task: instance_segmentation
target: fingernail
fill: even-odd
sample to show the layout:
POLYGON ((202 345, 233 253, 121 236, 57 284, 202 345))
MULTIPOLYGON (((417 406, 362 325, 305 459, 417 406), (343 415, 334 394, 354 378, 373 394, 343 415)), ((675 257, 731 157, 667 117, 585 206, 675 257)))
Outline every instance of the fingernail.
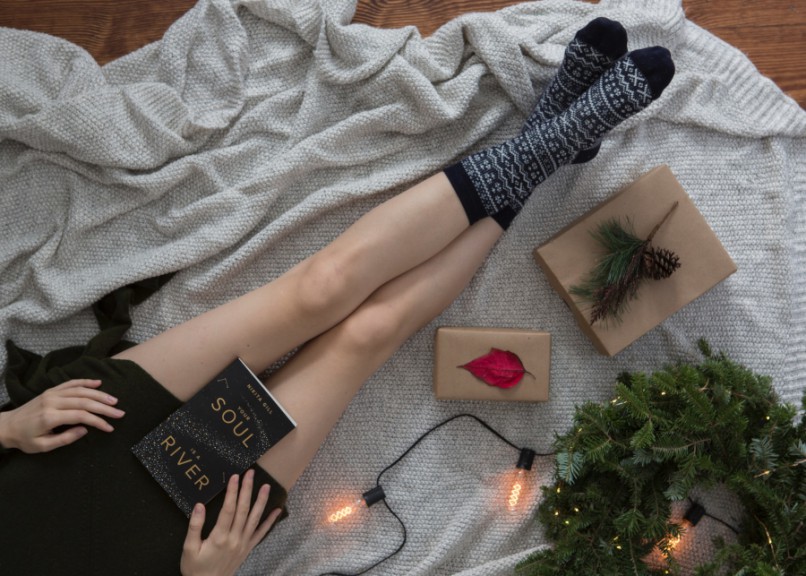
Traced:
POLYGON ((253 469, 249 469, 247 473, 248 476, 250 480, 254 477, 254 471, 253 469))
POLYGON ((111 404, 114 404, 118 402, 118 399, 110 395, 107 395, 106 397, 106 401, 111 404))
POLYGON ((115 414, 121 417, 124 415, 125 415, 125 411, 119 409, 115 409, 115 414))
POLYGON ((202 510, 204 504, 198 503, 194 506, 192 513, 195 514, 200 514, 202 510))
POLYGON ((108 431, 110 432, 114 431, 114 427, 110 424, 108 424, 108 431))

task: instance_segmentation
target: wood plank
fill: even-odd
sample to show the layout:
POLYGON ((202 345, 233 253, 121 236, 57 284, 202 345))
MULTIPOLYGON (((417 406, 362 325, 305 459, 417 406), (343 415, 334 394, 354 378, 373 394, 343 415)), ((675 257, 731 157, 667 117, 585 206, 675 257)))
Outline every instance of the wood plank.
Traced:
POLYGON ((801 0, 765 0, 761 2, 748 2, 744 0, 722 0, 710 3, 706 0, 684 0, 685 11, 688 18, 728 43, 741 49, 762 73, 770 78, 785 92, 799 103, 801 107, 806 108, 806 61, 803 56, 806 51, 806 4, 801 0), (714 10, 713 4, 719 4, 719 10, 714 10))
POLYGON ((806 26, 806 11, 802 0, 767 0, 751 2, 744 0, 684 0, 683 4, 687 17, 706 29, 717 28, 752 27, 774 27, 784 24, 788 24, 806 26))
POLYGON ((160 39, 169 26, 196 4, 195 0, 0 0, 0 26, 32 30, 62 37, 86 49, 101 65, 160 39))
POLYGON ((445 23, 459 15, 472 12, 488 12, 523 2, 521 0, 366 0, 359 0, 354 16, 353 22, 363 23, 383 28, 394 28, 409 25, 416 25, 422 36, 428 36, 445 23))
MULTIPOLYGON (((195 0, 0 0, 0 25, 39 31, 63 37, 85 48, 102 64, 126 54, 160 38, 171 24, 195 4, 195 0)), ((764 75, 769 77, 806 109, 806 3, 801 0, 765 0, 761 2, 748 2, 744 0, 682 0, 688 18, 744 52, 764 75)), ((423 35, 427 35, 452 18, 466 12, 495 10, 518 2, 518 0, 359 0, 353 21, 386 28, 416 24, 423 35)))

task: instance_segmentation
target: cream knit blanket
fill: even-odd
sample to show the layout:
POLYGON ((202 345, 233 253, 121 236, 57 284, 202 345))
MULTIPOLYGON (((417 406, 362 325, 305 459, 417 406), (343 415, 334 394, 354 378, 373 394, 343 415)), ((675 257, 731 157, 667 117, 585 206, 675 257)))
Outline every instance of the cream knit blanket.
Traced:
MULTIPOLYGON (((179 269, 171 283, 137 310, 130 337, 139 341, 270 280, 326 244, 365 211, 466 154, 515 134, 559 64, 572 34, 596 15, 617 19, 628 29, 631 49, 661 43, 672 51, 678 73, 660 100, 610 134, 594 162, 562 169, 541 187, 461 297, 442 316, 415 336, 365 385, 290 496, 291 515, 249 559, 242 574, 313 575, 330 569, 357 572, 398 546, 399 526, 381 506, 347 529, 324 526, 325 514, 373 485, 376 474, 431 425, 461 410, 483 416, 515 443, 549 452, 555 432, 565 432, 576 403, 609 399, 615 375, 623 370, 651 370, 670 360, 692 357, 699 336, 758 372, 771 375, 784 400, 799 401, 806 367, 806 212, 806 114, 736 50, 687 20, 678 0, 603 0, 598 4, 561 0, 532 2, 489 14, 467 14, 423 39, 414 27, 386 30, 350 24, 355 6, 351 0, 202 0, 159 41, 101 68, 79 47, 46 35, 0 28, 0 334, 39 352, 85 341, 96 329, 87 307, 105 293, 135 280, 179 269), (532 249, 573 219, 654 166, 668 163, 738 265, 738 272, 612 359, 598 356, 531 258, 532 249), (436 401, 430 391, 434 330, 439 325, 519 327, 549 331, 553 337, 551 401, 536 405, 436 401)), ((408 546, 373 574, 486 576, 511 573, 516 562, 547 543, 528 509, 508 515, 500 501, 504 477, 518 455, 478 426, 460 421, 426 441, 384 480, 389 502, 408 525, 408 546)), ((552 460, 537 459, 536 482, 551 481, 552 460)))

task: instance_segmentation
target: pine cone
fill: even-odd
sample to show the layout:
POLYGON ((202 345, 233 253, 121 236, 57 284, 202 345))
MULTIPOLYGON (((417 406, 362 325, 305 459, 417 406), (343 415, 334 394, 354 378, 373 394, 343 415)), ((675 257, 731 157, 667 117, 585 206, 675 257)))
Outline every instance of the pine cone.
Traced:
POLYGON ((655 280, 660 280, 669 277, 676 270, 680 267, 679 257, 673 252, 669 250, 661 248, 649 247, 644 254, 644 275, 655 280))

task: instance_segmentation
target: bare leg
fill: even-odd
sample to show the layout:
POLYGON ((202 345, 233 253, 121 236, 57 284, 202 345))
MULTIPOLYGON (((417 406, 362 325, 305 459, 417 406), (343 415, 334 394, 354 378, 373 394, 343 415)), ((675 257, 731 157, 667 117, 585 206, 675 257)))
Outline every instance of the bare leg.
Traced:
POLYGON ((360 387, 410 336, 437 316, 461 293, 502 233, 501 229, 492 219, 484 219, 467 230, 445 249, 431 259, 381 287, 354 312, 339 324, 309 343, 268 381, 268 386, 277 399, 297 419, 298 427, 259 459, 258 463, 284 487, 291 488, 307 466, 360 387))
POLYGON ((461 205, 444 173, 440 172, 372 210, 361 218, 327 247, 299 264, 274 281, 239 298, 169 330, 116 356, 135 361, 181 400, 187 400, 236 357, 241 357, 255 372, 260 372, 285 353, 339 323, 380 286, 424 262, 439 252, 468 227, 468 220, 461 205))

